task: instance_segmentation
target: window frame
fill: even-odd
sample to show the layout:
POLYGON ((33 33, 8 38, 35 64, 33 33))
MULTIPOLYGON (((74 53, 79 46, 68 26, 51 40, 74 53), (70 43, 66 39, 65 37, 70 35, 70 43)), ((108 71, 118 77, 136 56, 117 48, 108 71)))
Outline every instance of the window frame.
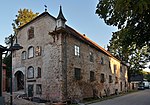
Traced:
POLYGON ((104 57, 101 57, 101 63, 100 61, 101 65, 102 65, 106 64, 104 62, 104 57))
POLYGON ((28 79, 33 79, 34 78, 34 68, 31 66, 28 67, 28 69, 27 69, 27 77, 28 79), (31 73, 29 74, 29 73, 31 73), (32 68, 32 69, 31 68, 32 68), (32 70, 32 71, 31 70, 32 70), (30 75, 31 75, 31 76, 30 75))
POLYGON ((36 84, 36 93, 37 95, 41 95, 42 93, 42 84, 36 84), (39 90, 40 87, 40 92, 39 90))
POLYGON ((120 65, 120 73, 123 73, 123 66, 120 65))
POLYGON ((42 52, 41 47, 42 46, 36 46, 35 51, 35 55, 37 56, 41 56, 41 50, 42 52))
POLYGON ((90 71, 90 80, 91 82, 95 81, 95 75, 94 71, 90 71))
POLYGON ((90 52, 89 54, 90 58, 90 62, 94 62, 94 59, 93 52, 90 52))
POLYGON ((112 65, 114 66, 114 74, 116 74, 117 69, 117 65, 116 64, 112 65))
POLYGON ((113 82, 112 77, 112 75, 109 75, 109 83, 112 83, 113 82))
POLYGON ((79 68, 74 68, 74 76, 75 80, 81 80, 81 69, 79 68))
POLYGON ((26 51, 23 51, 21 57, 22 60, 25 60, 26 58, 26 51))
POLYGON ((28 49, 28 58, 33 58, 34 56, 34 47, 32 46, 31 45, 28 49), (32 52, 32 56, 31 54, 32 52), (31 49, 32 49, 32 50, 31 51, 31 49))
POLYGON ((103 73, 101 73, 100 78, 101 83, 104 83, 105 81, 105 74, 103 73))
POLYGON ((74 45, 74 55, 80 57, 80 47, 78 45, 74 45))
POLYGON ((29 40, 33 38, 34 38, 34 27, 32 25, 28 30, 28 40, 29 40))
POLYGON ((37 70, 37 78, 41 78, 41 67, 38 67, 37 70))

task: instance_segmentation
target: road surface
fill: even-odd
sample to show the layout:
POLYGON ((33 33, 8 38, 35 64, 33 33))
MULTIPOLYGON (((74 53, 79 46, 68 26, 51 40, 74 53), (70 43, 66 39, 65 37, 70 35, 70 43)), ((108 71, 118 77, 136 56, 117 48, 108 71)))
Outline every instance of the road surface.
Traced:
POLYGON ((119 97, 112 99, 107 100, 96 103, 90 104, 91 105, 150 105, 150 89, 145 89, 147 90, 141 90, 143 91, 136 92, 129 94, 119 97))

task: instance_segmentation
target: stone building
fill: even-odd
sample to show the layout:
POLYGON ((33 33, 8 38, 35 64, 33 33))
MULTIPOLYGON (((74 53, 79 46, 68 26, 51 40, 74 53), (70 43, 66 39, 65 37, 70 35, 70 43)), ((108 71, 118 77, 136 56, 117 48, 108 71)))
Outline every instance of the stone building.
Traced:
POLYGON ((31 21, 18 29, 18 33, 17 37, 18 39, 18 43, 23 46, 23 49, 13 52, 13 78, 14 82, 13 83, 14 91, 23 90, 30 97, 40 97, 49 100, 57 101, 64 100, 69 99, 67 98, 76 99, 74 98, 80 99, 92 97, 101 97, 105 95, 116 94, 114 93, 126 91, 127 87, 127 69, 126 65, 116 58, 111 54, 100 46, 88 38, 83 34, 81 34, 72 28, 65 24, 66 20, 63 15, 61 6, 58 17, 56 18, 52 16, 47 12, 41 14, 31 21))

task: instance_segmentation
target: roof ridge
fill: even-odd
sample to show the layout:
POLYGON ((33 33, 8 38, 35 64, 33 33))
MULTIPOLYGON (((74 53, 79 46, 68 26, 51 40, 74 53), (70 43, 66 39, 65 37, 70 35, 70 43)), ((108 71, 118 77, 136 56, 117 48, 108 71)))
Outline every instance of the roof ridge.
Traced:
POLYGON ((52 17, 52 18, 56 20, 56 18, 48 13, 49 12, 44 12, 34 18, 30 21, 22 26, 18 28, 18 30, 22 29, 24 27, 37 19, 42 16, 46 14, 47 14, 52 17))
POLYGON ((96 47, 103 51, 103 52, 109 56, 114 58, 120 61, 122 61, 118 59, 114 56, 108 51, 106 50, 95 42, 91 40, 91 39, 86 36, 85 37, 85 33, 84 35, 74 29, 67 25, 67 27, 74 31, 75 32, 83 38, 91 43, 96 47))

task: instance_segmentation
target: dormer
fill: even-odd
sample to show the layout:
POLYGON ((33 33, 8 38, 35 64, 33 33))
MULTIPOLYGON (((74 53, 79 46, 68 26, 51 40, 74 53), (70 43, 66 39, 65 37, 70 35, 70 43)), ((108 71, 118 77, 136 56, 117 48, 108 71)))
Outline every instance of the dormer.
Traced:
POLYGON ((56 24, 57 28, 63 27, 64 29, 65 27, 65 22, 67 21, 63 15, 62 11, 62 7, 60 5, 60 9, 56 22, 57 22, 57 26, 56 24))

